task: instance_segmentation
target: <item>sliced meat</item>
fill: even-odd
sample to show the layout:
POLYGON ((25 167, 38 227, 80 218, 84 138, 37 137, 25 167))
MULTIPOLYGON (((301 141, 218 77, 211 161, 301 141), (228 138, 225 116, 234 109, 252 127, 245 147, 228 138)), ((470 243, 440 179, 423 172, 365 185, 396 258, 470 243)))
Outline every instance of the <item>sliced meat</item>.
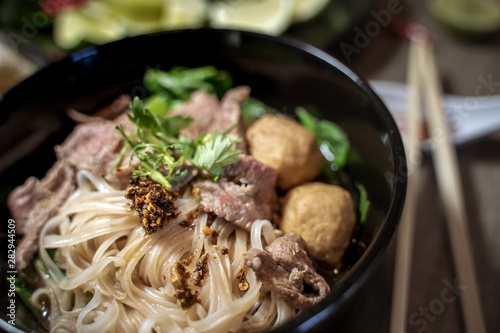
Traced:
POLYGON ((36 177, 31 177, 26 180, 24 184, 18 187, 9 194, 7 202, 12 218, 16 221, 16 234, 24 235, 29 228, 29 224, 26 222, 31 210, 40 199, 43 199, 44 193, 42 188, 40 188, 40 182, 36 177))
POLYGON ((68 116, 77 124, 85 123, 98 122, 107 119, 114 119, 123 114, 127 109, 132 101, 131 96, 123 94, 114 100, 111 104, 107 105, 91 115, 79 112, 73 109, 68 109, 67 112, 68 116))
POLYGON ((212 133, 216 131, 223 133, 236 124, 238 124, 235 128, 230 131, 229 134, 239 137, 242 141, 236 144, 236 147, 246 153, 247 151, 247 144, 245 140, 245 131, 243 126, 240 121, 241 115, 241 105, 250 95, 250 88, 246 86, 240 86, 229 90, 222 98, 220 106, 220 110, 216 115, 214 122, 211 125, 207 132, 212 133))
POLYGON ((128 108, 132 100, 131 95, 123 94, 118 97, 110 104, 105 106, 91 115, 94 117, 100 117, 106 119, 114 119, 122 115, 128 108))
POLYGON ((236 147, 245 152, 247 151, 245 140, 243 124, 239 124, 241 113, 241 104, 250 96, 250 88, 246 86, 240 86, 228 90, 220 102, 216 97, 204 91, 197 91, 192 94, 191 100, 170 111, 172 115, 182 114, 190 117, 194 119, 192 123, 180 133, 194 139, 206 133, 213 133, 217 131, 223 133, 230 129, 235 125, 238 125, 229 133, 243 139, 236 147))
POLYGON ((295 232, 293 231, 283 236, 279 237, 267 247, 266 251, 253 248, 245 254, 245 265, 254 270, 258 278, 262 283, 278 293, 283 300, 296 309, 303 309, 317 303, 322 299, 330 292, 330 288, 323 277, 316 272, 310 259, 304 249, 304 240, 295 232))
POLYGON ((127 186, 130 176, 139 163, 138 157, 134 157, 130 166, 130 153, 126 154, 117 168, 112 169, 119 157, 124 144, 124 139, 120 132, 116 129, 116 125, 122 125, 126 133, 130 134, 134 131, 135 125, 128 118, 125 114, 112 121, 106 120, 84 124, 77 125, 73 131, 60 146, 56 146, 55 149, 58 160, 65 160, 72 166, 77 169, 85 169, 90 171, 95 174, 103 176, 112 185, 119 188, 123 188, 127 186))
POLYGON ((137 158, 132 159, 133 163, 129 166, 130 154, 122 159, 121 163, 115 170, 113 167, 120 155, 124 140, 120 132, 115 129, 118 124, 123 124, 125 132, 130 133, 136 128, 126 115, 122 115, 113 121, 107 120, 78 125, 60 146, 55 147, 56 155, 58 160, 41 181, 32 177, 27 179, 25 183, 13 191, 8 198, 8 205, 12 216, 16 221, 16 232, 24 236, 16 251, 17 266, 20 270, 24 269, 38 249, 38 236, 41 229, 49 219, 57 213, 57 209, 61 206, 74 189, 76 170, 86 169, 96 174, 103 176, 113 185, 119 188, 124 188, 128 183, 134 169, 139 162, 137 158))
POLYGON ((241 155, 238 158, 237 162, 227 167, 221 179, 215 183, 211 181, 197 181, 192 186, 200 188, 201 203, 206 209, 223 218, 245 229, 250 230, 252 222, 258 219, 271 219, 272 215, 275 210, 277 197, 275 189, 277 176, 276 170, 256 160, 249 155, 241 155))
POLYGON ((193 93, 189 101, 173 109, 170 114, 173 115, 184 115, 193 118, 193 122, 185 129, 181 131, 181 134, 190 137, 191 139, 195 139, 203 134, 207 133, 207 130, 214 121, 216 115, 219 111, 220 107, 218 99, 214 96, 204 91, 200 90, 193 93))
POLYGON ((75 181, 74 171, 69 165, 62 161, 58 161, 47 173, 43 179, 39 181, 32 177, 27 179, 23 185, 17 188, 9 195, 7 203, 13 217, 16 221, 16 233, 24 235, 16 250, 16 264, 20 270, 24 269, 38 249, 38 236, 41 229, 49 219, 57 213, 58 209, 70 195, 74 189, 75 181))

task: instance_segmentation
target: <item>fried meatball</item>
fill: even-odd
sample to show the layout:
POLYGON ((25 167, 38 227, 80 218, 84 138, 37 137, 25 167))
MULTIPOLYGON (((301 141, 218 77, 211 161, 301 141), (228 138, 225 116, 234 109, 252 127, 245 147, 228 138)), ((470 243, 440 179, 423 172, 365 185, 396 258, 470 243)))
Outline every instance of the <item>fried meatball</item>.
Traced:
POLYGON ((250 147, 250 152, 253 157, 259 161, 272 167, 278 171, 278 187, 283 190, 286 190, 301 183, 312 180, 319 174, 321 165, 323 158, 320 152, 313 134, 295 120, 282 115, 266 115, 250 126, 246 133, 246 137, 250 147))
POLYGON ((315 182, 303 184, 288 191, 284 199, 282 209, 282 219, 279 227, 285 234, 294 230, 302 236, 306 243, 305 249, 309 255, 332 265, 340 263, 345 252, 351 241, 352 234, 356 221, 355 207, 349 192, 341 187, 322 183, 315 182))

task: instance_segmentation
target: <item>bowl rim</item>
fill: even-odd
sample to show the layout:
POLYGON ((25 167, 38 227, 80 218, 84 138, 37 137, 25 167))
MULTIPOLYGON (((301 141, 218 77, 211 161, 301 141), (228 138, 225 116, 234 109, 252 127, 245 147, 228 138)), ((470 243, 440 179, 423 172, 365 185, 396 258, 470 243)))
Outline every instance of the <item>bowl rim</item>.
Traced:
MULTIPOLYGON (((304 310, 296 316, 279 326, 270 330, 270 332, 304 332, 309 331, 332 318, 337 309, 344 307, 368 277, 389 244, 394 234, 403 210, 407 187, 407 178, 403 171, 407 168, 404 145, 399 130, 393 117, 385 105, 365 80, 361 78, 348 67, 334 56, 312 45, 289 36, 271 36, 255 32, 227 29, 201 28, 197 29, 185 29, 165 31, 130 37, 105 44, 90 46, 69 54, 62 59, 45 66, 7 91, 4 95, 0 95, 0 108, 11 100, 15 100, 16 96, 31 85, 49 75, 56 68, 70 65, 85 58, 95 56, 104 50, 111 49, 117 45, 131 43, 138 40, 152 38, 161 38, 174 34, 192 34, 223 35, 244 35, 257 39, 261 39, 281 44, 285 48, 295 49, 310 55, 319 60, 337 69, 363 91, 374 105, 375 110, 380 121, 386 130, 390 144, 394 167, 392 178, 392 196, 385 216, 372 241, 361 256, 342 278, 342 284, 336 288, 320 302, 304 310)), ((16 332, 22 332, 17 328, 9 325, 0 317, 0 328, 16 332)), ((6 117, 4 112, 1 117, 6 117)))

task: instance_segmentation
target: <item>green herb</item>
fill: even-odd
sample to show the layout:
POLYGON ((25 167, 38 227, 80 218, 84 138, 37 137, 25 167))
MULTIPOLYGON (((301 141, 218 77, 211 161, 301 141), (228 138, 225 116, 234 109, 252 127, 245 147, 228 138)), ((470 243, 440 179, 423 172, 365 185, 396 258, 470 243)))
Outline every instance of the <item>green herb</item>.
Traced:
MULTIPOLYGON (((348 161, 348 157, 351 149, 349 140, 347 135, 340 126, 332 122, 325 120, 319 120, 302 107, 297 107, 296 113, 303 126, 313 133, 317 141, 319 148, 326 160, 322 170, 325 177, 332 183, 340 184, 342 186, 351 189, 351 193, 355 190, 344 169, 348 161)), ((371 203, 368 198, 368 194, 364 186, 360 183, 353 184, 359 192, 359 200, 358 204, 359 220, 362 225, 365 222, 371 203)))
POLYGON ((206 170, 217 179, 224 171, 225 167, 237 161, 237 158, 241 151, 237 149, 233 149, 234 139, 232 140, 227 136, 219 132, 215 132, 214 134, 207 134, 201 137, 195 151, 192 161, 198 167, 206 170))
POLYGON ((137 125, 137 136, 143 141, 149 141, 155 143, 161 142, 167 144, 176 142, 176 138, 181 130, 187 127, 193 120, 191 117, 185 117, 181 115, 168 116, 168 113, 163 116, 153 113, 144 107, 144 103, 136 96, 130 105, 129 119, 137 125))
POLYGON ((368 198, 368 194, 366 189, 361 183, 357 182, 355 184, 356 187, 359 191, 359 205, 360 223, 363 224, 366 220, 371 203, 369 199, 368 198))
POLYGON ((207 66, 203 67, 191 68, 174 67, 168 71, 156 69, 151 69, 147 70, 144 79, 145 87, 151 92, 155 94, 162 94, 163 97, 172 107, 178 104, 189 100, 191 93, 197 90, 204 90, 221 98, 226 91, 232 87, 232 79, 228 72, 219 70, 212 66, 207 66))
POLYGON ((303 126, 312 132, 316 138, 320 149, 323 155, 329 163, 331 169, 335 171, 343 169, 347 162, 348 155, 350 150, 350 143, 346 133, 342 129, 340 126, 332 122, 325 120, 319 120, 312 116, 307 110, 302 107, 297 107, 296 113, 303 126))
POLYGON ((136 156, 142 161, 132 175, 141 178, 149 178, 171 190, 171 180, 180 181, 187 175, 187 171, 178 171, 174 169, 187 159, 198 167, 206 170, 217 179, 222 173, 225 167, 235 162, 241 151, 233 148, 236 140, 222 133, 206 134, 193 141, 186 137, 178 134, 192 122, 193 118, 177 115, 169 116, 168 111, 162 115, 149 111, 141 100, 136 97, 131 104, 129 116, 130 120, 138 126, 135 135, 127 135, 121 125, 117 127, 125 139, 132 152, 131 157, 136 156))
POLYGON ((31 302, 30 297, 31 299, 31 292, 26 285, 22 278, 16 276, 15 281, 15 292, 24 304, 28 309, 29 310, 39 318, 40 317, 40 313, 39 312, 34 306, 31 302))

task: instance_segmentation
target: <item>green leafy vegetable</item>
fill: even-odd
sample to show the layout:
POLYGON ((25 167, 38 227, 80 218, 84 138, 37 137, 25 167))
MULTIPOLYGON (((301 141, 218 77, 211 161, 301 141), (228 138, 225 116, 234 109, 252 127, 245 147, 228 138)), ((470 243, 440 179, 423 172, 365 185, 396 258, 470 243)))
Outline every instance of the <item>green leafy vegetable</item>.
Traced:
POLYGON ((147 70, 144 80, 145 87, 151 92, 155 94, 162 94, 172 107, 178 104, 189 100, 191 93, 197 90, 203 90, 216 95, 220 98, 232 85, 232 79, 228 72, 224 71, 220 71, 216 68, 212 66, 189 68, 175 67, 168 71, 156 69, 151 69, 147 70))
POLYGON ((330 164, 330 168, 335 171, 340 170, 346 165, 348 156, 350 149, 350 143, 346 133, 342 129, 341 127, 334 123, 326 120, 319 120, 312 116, 307 110, 302 107, 298 107, 296 110, 296 114, 303 125, 313 133, 316 138, 321 151, 325 158, 330 164))
MULTIPOLYGON (((351 148, 347 134, 343 131, 341 127, 334 123, 326 120, 319 120, 302 107, 297 107, 296 113, 303 126, 313 133, 317 141, 319 148, 326 160, 323 169, 323 174, 327 177, 330 182, 341 184, 341 186, 351 189, 351 191, 355 191, 354 187, 349 179, 344 169, 347 163, 351 148)), ((359 193, 358 211, 361 225, 365 222, 371 203, 368 198, 368 194, 364 186, 360 183, 354 183, 359 193)))
POLYGON ((243 125, 247 128, 254 122, 266 114, 269 114, 273 112, 272 108, 271 108, 264 103, 254 98, 250 97, 244 101, 241 106, 241 116, 243 125))
POLYGON ((176 171, 175 168, 188 160, 198 167, 206 170, 217 179, 222 173, 225 167, 235 162, 241 151, 233 148, 236 140, 222 133, 206 134, 193 141, 186 137, 179 134, 181 130, 187 127, 194 119, 178 115, 170 116, 167 111, 160 115, 161 112, 152 112, 148 110, 137 96, 131 104, 129 116, 130 120, 138 126, 135 135, 127 135, 121 125, 117 127, 125 139, 132 151, 131 158, 135 155, 142 161, 132 175, 143 179, 147 177, 171 190, 171 180, 180 181, 187 175, 187 171, 176 171))
POLYGON ((31 299, 31 292, 26 285, 22 278, 16 276, 15 281, 15 292, 27 308, 34 314, 38 317, 40 317, 40 313, 39 312, 31 302, 30 297, 31 299))
POLYGON ((370 200, 368 198, 368 194, 366 188, 360 183, 358 182, 354 184, 359 191, 359 205, 360 223, 363 224, 366 220, 367 215, 371 204, 370 200))
POLYGON ((171 142, 176 142, 176 138, 181 130, 187 127, 193 120, 191 117, 185 117, 180 115, 168 116, 163 116, 154 114, 146 108, 144 107, 144 103, 136 96, 130 106, 131 113, 129 115, 130 120, 137 125, 137 134, 140 139, 144 141, 150 141, 156 143, 159 141, 168 144, 171 142))
POLYGON ((200 144, 197 145, 192 161, 197 166, 206 170, 217 179, 224 171, 225 167, 237 161, 237 156, 242 152, 237 149, 233 149, 233 141, 227 136, 219 132, 215 132, 214 134, 207 134, 202 137, 200 144))

